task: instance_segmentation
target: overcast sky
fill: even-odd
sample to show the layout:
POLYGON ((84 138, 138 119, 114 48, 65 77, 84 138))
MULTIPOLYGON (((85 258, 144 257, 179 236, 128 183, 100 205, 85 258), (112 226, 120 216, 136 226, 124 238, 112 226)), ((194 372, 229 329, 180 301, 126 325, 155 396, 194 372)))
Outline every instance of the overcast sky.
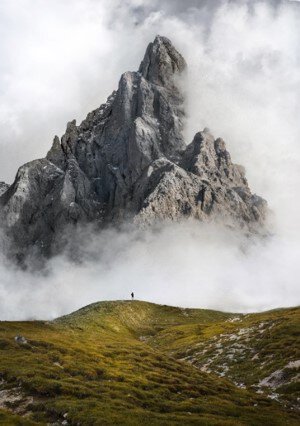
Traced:
MULTIPOLYGON (((67 121, 74 118, 81 121, 90 110, 100 105, 117 85, 121 73, 127 70, 136 70, 147 44, 158 33, 169 36, 175 44, 179 46, 190 62, 205 61, 223 50, 222 58, 214 57, 213 67, 220 70, 220 77, 227 65, 225 56, 237 66, 250 64, 253 69, 261 67, 268 55, 273 57, 275 67, 282 57, 290 54, 294 44, 299 43, 299 5, 294 2, 269 0, 264 4, 252 0, 248 2, 240 1, 227 2, 216 0, 109 0, 54 0, 46 2, 42 0, 0 0, 0 150, 0 179, 12 183, 17 167, 25 162, 45 155, 55 134, 62 135, 67 121), (249 46, 249 34, 258 46, 249 46), (243 14, 247 14, 250 20, 246 23, 243 14), (272 39, 279 43, 277 47, 272 39)), ((252 92, 259 102, 260 92, 252 92)), ((204 79, 207 75, 198 75, 197 79, 204 79)), ((245 69, 238 72, 247 74, 245 69)))
POLYGON ((197 131, 209 126, 216 137, 223 136, 234 161, 245 166, 250 187, 267 200, 272 210, 274 239, 267 244, 252 247, 248 257, 239 257, 237 249, 243 242, 224 234, 183 228, 178 231, 178 240, 174 240, 168 227, 158 236, 145 236, 143 245, 131 236, 118 235, 108 238, 106 257, 112 254, 114 262, 81 265, 79 270, 59 259, 52 263, 55 272, 43 282, 38 278, 9 271, 0 263, 0 316, 21 317, 40 315, 53 316, 99 298, 118 298, 135 286, 141 295, 150 300, 229 309, 259 309, 299 303, 300 298, 297 280, 300 275, 299 259, 300 255, 300 201, 299 197, 300 175, 300 71, 300 3, 296 1, 138 0, 0 0, 0 180, 12 182, 19 166, 35 158, 43 157, 50 147, 55 134, 62 135, 67 122, 75 118, 80 122, 88 112, 103 103, 116 87, 122 72, 137 69, 148 43, 158 34, 168 36, 185 57, 189 68, 188 80, 182 82, 186 97, 187 122, 185 132, 187 143, 197 131), (206 268, 205 288, 199 286, 198 268, 206 268), (181 294, 184 275, 189 277, 190 289, 181 294), (53 288, 58 285, 63 293, 59 306, 53 288), (224 288, 236 295, 231 301, 225 301, 224 288), (128 254, 125 258, 113 256, 125 246, 128 254), (151 293, 150 288, 154 288, 150 276, 155 277, 156 291, 151 293), (91 288, 82 294, 83 283, 91 288), (70 297, 75 287, 79 297, 70 297), (172 270, 174 257, 179 268, 172 270), (22 303, 30 296, 32 305, 22 303), (16 301, 13 306, 6 303, 8 299, 16 301), (99 277, 106 282, 99 287, 99 277), (184 257, 188 246, 190 257, 184 257), (32 291, 38 284, 40 292, 32 291), (146 272, 145 284, 141 277, 146 272), (51 312, 46 311, 51 304, 51 312))

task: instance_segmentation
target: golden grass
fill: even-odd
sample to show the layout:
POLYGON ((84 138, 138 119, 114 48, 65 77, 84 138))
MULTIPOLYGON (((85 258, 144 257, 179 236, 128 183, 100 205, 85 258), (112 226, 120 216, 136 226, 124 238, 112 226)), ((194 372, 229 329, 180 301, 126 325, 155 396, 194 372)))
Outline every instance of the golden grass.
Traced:
MULTIPOLYGON (((224 332, 235 330, 240 324, 225 322, 233 315, 209 310, 186 310, 136 301, 130 302, 119 301, 94 304, 53 322, 34 321, 30 322, 0 322, 0 373, 3 380, 2 389, 21 387, 22 394, 33 396, 34 402, 26 408, 31 412, 26 421, 34 421, 39 424, 67 420, 69 425, 267 425, 299 425, 299 417, 292 411, 256 393, 238 388, 225 379, 203 373, 187 363, 178 360, 183 353, 194 348, 198 343, 224 332), (21 345, 13 340, 16 335, 25 336, 29 344, 21 345)), ((292 320, 289 329, 290 336, 284 336, 283 325, 287 318, 293 318, 293 309, 243 317, 246 325, 270 317, 278 320, 278 336, 287 340, 296 333, 292 320)), ((281 354, 278 358, 287 356, 287 350, 279 339, 272 339, 263 345, 263 351, 276 351, 281 354)), ((18 419, 8 412, 0 411, 0 424, 32 424, 28 423, 18 423, 18 419)), ((297 351, 294 344, 288 349, 297 351)))

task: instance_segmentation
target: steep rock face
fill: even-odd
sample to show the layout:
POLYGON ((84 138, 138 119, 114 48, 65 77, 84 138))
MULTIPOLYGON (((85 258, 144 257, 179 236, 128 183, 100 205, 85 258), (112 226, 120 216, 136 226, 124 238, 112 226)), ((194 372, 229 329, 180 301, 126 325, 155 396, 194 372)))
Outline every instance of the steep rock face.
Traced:
POLYGON ((150 223, 156 218, 178 220, 183 217, 191 217, 202 220, 212 220, 221 221, 229 226, 238 226, 251 230, 258 224, 263 224, 266 210, 266 203, 262 198, 251 194, 245 175, 243 167, 233 164, 224 142, 221 138, 216 141, 206 128, 203 132, 197 133, 192 143, 188 145, 182 156, 182 159, 178 165, 164 159, 159 160, 153 163, 148 171, 148 180, 147 184, 149 191, 144 192, 144 200, 141 209, 134 221, 150 223))
POLYGON ((9 185, 4 182, 0 182, 0 196, 4 194, 9 187, 9 185))
POLYGON ((176 83, 177 76, 185 71, 187 63, 167 38, 158 36, 148 47, 138 72, 127 72, 122 75, 117 92, 113 92, 105 104, 88 114, 87 118, 77 127, 75 120, 68 123, 66 131, 61 140, 56 136, 46 158, 30 162, 20 168, 14 182, 9 188, 0 186, 0 197, 2 222, 15 247, 14 254, 21 255, 31 247, 47 255, 55 253, 62 232, 68 224, 95 222, 102 226, 108 223, 118 223, 128 219, 140 224, 147 224, 160 219, 180 220, 185 217, 192 217, 202 220, 220 220, 231 226, 239 226, 249 231, 254 230, 263 223, 266 211, 266 202, 256 195, 252 195, 247 183, 243 168, 232 163, 230 156, 222 139, 215 139, 207 129, 198 133, 190 144, 186 145, 182 134, 184 118, 183 97, 176 83))

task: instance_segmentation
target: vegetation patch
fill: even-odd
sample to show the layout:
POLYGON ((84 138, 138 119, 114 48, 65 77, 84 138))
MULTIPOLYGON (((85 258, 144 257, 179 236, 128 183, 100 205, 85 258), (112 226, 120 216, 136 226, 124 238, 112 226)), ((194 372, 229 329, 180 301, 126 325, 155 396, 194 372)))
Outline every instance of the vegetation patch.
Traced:
POLYGON ((0 322, 0 363, 2 402, 0 424, 44 424, 51 423, 75 425, 138 425, 142 424, 161 425, 297 425, 300 420, 295 408, 297 395, 296 369, 285 367, 299 358, 298 336, 299 309, 290 309, 250 315, 236 315, 208 310, 184 309, 158 305, 137 301, 96 303, 52 322, 33 321, 29 322, 0 322), (260 381, 280 369, 287 370, 284 382, 276 389, 260 386, 260 381), (7 395, 15 389, 20 397, 11 404, 7 395), (15 336, 22 336, 27 342, 16 341, 15 336), (270 398, 274 393, 279 394, 277 398, 270 398))

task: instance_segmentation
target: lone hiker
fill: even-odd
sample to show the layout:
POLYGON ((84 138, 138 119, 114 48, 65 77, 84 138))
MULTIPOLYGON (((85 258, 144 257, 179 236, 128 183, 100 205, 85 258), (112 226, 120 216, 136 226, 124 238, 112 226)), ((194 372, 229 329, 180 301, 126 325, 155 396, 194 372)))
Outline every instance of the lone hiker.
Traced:
POLYGON ((131 295, 131 299, 134 300, 134 292, 132 292, 131 295))

